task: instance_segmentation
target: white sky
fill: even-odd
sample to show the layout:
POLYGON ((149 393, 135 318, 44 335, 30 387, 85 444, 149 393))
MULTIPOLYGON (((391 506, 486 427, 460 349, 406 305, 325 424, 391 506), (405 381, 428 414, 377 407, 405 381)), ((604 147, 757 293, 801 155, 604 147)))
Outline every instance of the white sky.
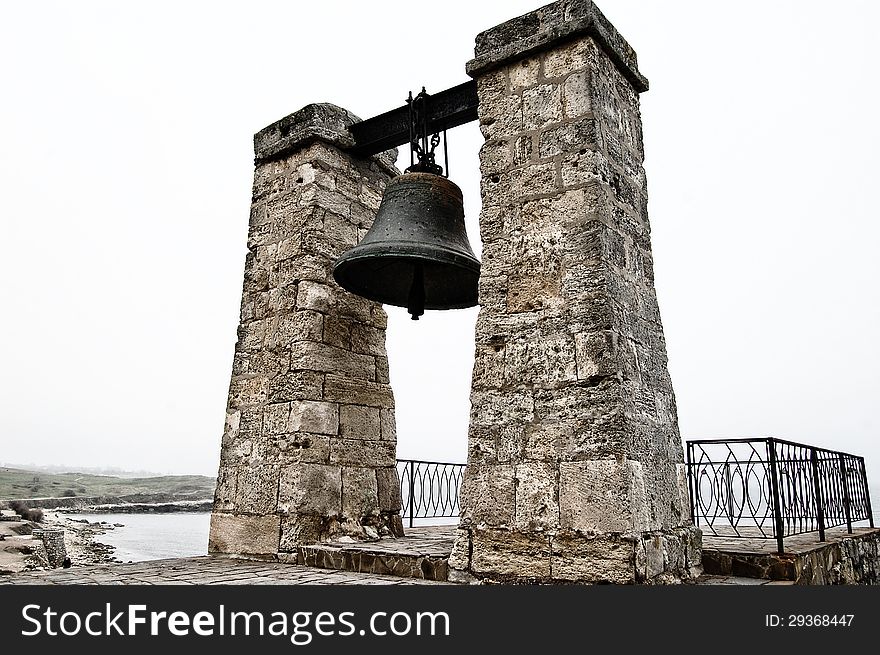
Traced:
MULTIPOLYGON (((8 2, 0 5, 0 386, 0 461, 215 475, 238 317, 252 174, 252 133, 306 104, 328 100, 366 118, 401 105, 409 90, 439 91, 464 81, 476 33, 544 4, 536 1, 473 2, 447 0, 421 15, 413 2, 8 2)), ((880 131, 877 126, 880 5, 875 2, 601 0, 601 9, 635 48, 652 88, 642 98, 657 286, 684 438, 771 435, 865 454, 874 483, 880 476, 877 415, 880 325, 877 190, 880 131)), ((417 323, 392 307, 388 347, 398 408, 399 456, 464 461, 475 311, 430 312, 417 323)), ((470 239, 478 250, 478 128, 474 123, 450 132, 451 178, 464 189, 470 239)))

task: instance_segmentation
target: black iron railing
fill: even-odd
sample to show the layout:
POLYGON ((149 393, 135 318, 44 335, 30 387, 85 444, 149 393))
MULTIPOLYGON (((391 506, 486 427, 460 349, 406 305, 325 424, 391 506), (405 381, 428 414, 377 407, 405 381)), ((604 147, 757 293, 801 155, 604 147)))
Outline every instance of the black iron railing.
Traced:
POLYGON ((783 553, 783 537, 818 531, 820 541, 824 541, 826 528, 846 525, 850 534, 854 522, 867 521, 874 528, 864 458, 849 454, 773 438, 687 441, 688 477, 692 515, 696 524, 708 528, 713 534, 725 536, 775 538, 779 552, 783 553))
POLYGON ((397 469, 400 485, 402 504, 402 518, 407 519, 412 528, 414 519, 437 518, 450 518, 459 516, 459 492, 465 464, 460 464, 397 459, 397 469))

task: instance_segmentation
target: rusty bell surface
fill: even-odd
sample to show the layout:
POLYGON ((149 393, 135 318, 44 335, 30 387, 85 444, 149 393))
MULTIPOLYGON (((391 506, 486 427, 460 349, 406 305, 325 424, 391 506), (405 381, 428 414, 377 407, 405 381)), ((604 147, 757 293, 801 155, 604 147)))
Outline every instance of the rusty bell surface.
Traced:
POLYGON ((406 172, 388 182, 374 224, 358 245, 344 253, 334 264, 333 274, 337 283, 348 291, 377 302, 407 308, 414 321, 427 309, 454 309, 477 305, 477 285, 481 265, 470 247, 465 228, 462 193, 459 187, 441 175, 424 172, 406 172))

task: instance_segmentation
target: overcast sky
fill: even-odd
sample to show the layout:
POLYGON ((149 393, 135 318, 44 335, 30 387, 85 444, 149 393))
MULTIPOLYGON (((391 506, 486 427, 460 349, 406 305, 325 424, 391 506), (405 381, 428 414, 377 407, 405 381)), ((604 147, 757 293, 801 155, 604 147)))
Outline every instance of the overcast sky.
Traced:
MULTIPOLYGON (((433 3, 423 15, 413 2, 153 2, 8 2, 0 8, 0 410, 0 462, 109 467, 160 472, 215 474, 237 327, 253 166, 252 133, 311 102, 333 102, 365 118, 401 105, 409 90, 439 91, 465 81, 476 33, 545 3, 522 0, 433 3)), ((877 125, 880 5, 875 2, 604 0, 597 4, 636 50, 651 87, 642 101, 656 281, 683 437, 776 436, 864 454, 875 485, 880 473, 877 419, 880 318, 877 200, 880 129, 877 125)), ((429 313, 414 323, 403 310, 390 307, 388 348, 398 416, 399 456, 464 462, 476 309, 429 313)), ((479 253, 479 129, 473 123, 449 132, 452 179, 463 188, 470 239, 479 253)))

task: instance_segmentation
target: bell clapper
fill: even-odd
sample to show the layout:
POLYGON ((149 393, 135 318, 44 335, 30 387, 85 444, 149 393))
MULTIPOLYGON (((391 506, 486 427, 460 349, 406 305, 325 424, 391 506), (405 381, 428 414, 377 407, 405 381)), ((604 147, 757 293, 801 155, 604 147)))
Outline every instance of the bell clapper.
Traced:
POLYGON ((412 320, 418 320, 420 316, 424 313, 425 301, 424 274, 422 263, 416 263, 413 268, 413 278, 411 287, 408 295, 407 308, 412 320))

